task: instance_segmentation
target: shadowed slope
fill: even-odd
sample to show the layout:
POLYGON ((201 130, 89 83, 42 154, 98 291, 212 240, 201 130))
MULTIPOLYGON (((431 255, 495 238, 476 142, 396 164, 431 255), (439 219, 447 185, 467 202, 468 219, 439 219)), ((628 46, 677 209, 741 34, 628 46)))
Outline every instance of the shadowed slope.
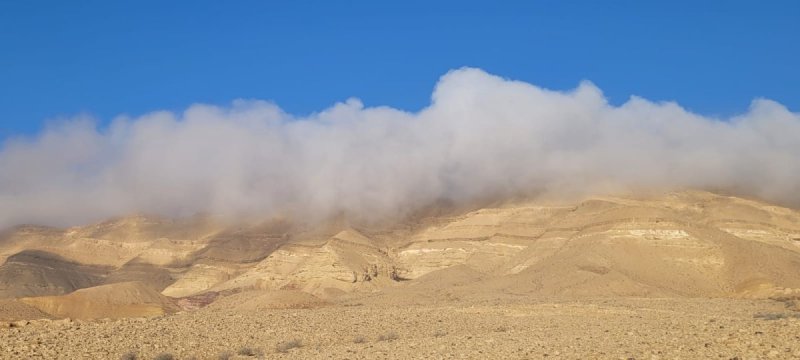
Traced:
POLYGON ((56 317, 66 317, 84 319, 154 316, 177 311, 178 308, 173 301, 144 284, 139 282, 126 282, 81 289, 67 295, 24 298, 21 301, 56 317))
POLYGON ((8 258, 0 268, 0 298, 14 298, 30 296, 57 295, 68 293, 81 288, 89 287, 101 284, 110 269, 106 267, 84 265, 69 261, 57 255, 41 251, 31 250, 25 250, 8 258))

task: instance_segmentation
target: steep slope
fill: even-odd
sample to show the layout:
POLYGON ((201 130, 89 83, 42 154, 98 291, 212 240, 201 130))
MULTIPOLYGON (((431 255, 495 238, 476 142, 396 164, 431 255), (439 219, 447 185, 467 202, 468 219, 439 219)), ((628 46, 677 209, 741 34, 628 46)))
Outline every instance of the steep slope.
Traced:
POLYGON ((204 292, 251 269, 257 264, 289 241, 292 225, 284 221, 276 220, 248 226, 238 226, 226 229, 210 237, 204 246, 185 258, 182 264, 174 264, 182 267, 175 275, 177 279, 162 292, 166 295, 176 297, 188 296, 204 292))

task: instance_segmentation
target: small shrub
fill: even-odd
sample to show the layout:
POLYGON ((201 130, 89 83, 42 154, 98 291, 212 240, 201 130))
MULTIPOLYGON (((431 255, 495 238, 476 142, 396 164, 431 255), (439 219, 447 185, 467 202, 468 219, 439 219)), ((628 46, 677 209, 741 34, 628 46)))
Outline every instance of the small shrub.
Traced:
POLYGON ((251 348, 249 347, 241 347, 237 352, 238 355, 247 356, 259 356, 263 354, 260 350, 251 348))
POLYGON ((129 351, 121 356, 120 359, 121 360, 136 360, 137 358, 137 353, 134 351, 129 351))
POLYGON ((295 339, 279 343, 276 347, 276 351, 281 353, 285 353, 292 349, 302 347, 302 341, 298 339, 295 339))
POLYGON ((757 313, 752 316, 757 319, 770 320, 776 320, 781 319, 786 317, 786 314, 780 313, 757 313))
POLYGON ((760 312, 762 313, 757 313, 752 316, 757 319, 770 320, 776 320, 788 318, 800 318, 800 313, 770 313, 760 312))
POLYGON ((364 336, 360 336, 360 335, 354 338, 353 342, 357 344, 365 343, 366 342, 366 338, 364 336))
POLYGON ((172 354, 168 353, 160 353, 154 357, 154 360, 175 360, 175 358, 172 354))
POLYGON ((390 341, 397 340, 399 337, 397 333, 393 331, 389 331, 388 333, 382 334, 378 337, 378 341, 390 341))
POLYGON ((218 360, 229 360, 233 357, 233 353, 229 351, 222 351, 224 352, 220 352, 217 357, 218 360))
POLYGON ((448 333, 442 330, 438 330, 433 333, 433 336, 437 338, 446 336, 447 334, 448 333))

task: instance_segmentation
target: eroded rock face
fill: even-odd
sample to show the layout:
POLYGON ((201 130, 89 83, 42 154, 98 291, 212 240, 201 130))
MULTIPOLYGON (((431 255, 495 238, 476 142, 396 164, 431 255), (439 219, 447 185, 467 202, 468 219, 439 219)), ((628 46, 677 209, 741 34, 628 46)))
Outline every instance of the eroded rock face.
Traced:
POLYGON ((222 264, 212 264, 198 263, 193 265, 186 271, 174 282, 161 292, 164 295, 177 298, 190 296, 202 293, 223 282, 230 279, 232 274, 236 273, 237 269, 225 266, 222 264))
MULTIPOLYGON (((63 289, 44 293, 29 292, 22 295, 55 295, 98 285, 136 281, 166 296, 177 298, 204 298, 205 294, 236 291, 243 289, 301 291, 323 298, 354 292, 372 292, 424 283, 434 291, 456 286, 467 294, 496 291, 528 295, 559 296, 662 296, 771 297, 800 291, 800 212, 753 201, 701 192, 684 192, 649 198, 599 197, 568 205, 544 205, 533 202, 518 203, 429 219, 412 219, 388 229, 329 224, 319 229, 292 225, 284 221, 252 225, 224 226, 207 219, 178 222, 138 217, 65 230, 24 226, 0 240, 1 274, 15 271, 30 251, 47 251, 70 268, 57 271, 64 279, 46 274, 45 267, 35 270, 37 281, 25 280, 44 289, 63 289)), ((6 289, 25 289, 26 285, 7 275, 2 285, 6 289)))
POLYGON ((384 280, 391 280, 392 275, 391 260, 384 251, 377 247, 366 237, 352 229, 338 233, 320 245, 287 244, 281 247, 248 271, 218 286, 219 289, 238 287, 252 287, 260 289, 284 289, 301 290, 316 294, 322 294, 331 289, 350 291, 362 288, 364 283, 375 283, 384 280))
POLYGON ((794 237, 800 227, 796 212, 747 200, 695 192, 674 194, 655 199, 596 198, 571 206, 537 206, 526 204, 479 210, 415 229, 405 240, 394 241, 398 246, 381 246, 367 236, 352 230, 340 233, 323 244, 312 246, 289 244, 280 248, 252 269, 225 283, 227 287, 252 286, 271 289, 289 288, 321 293, 326 287, 348 291, 371 290, 392 284, 393 280, 413 280, 430 273, 462 265, 494 278, 491 282, 512 288, 521 286, 521 291, 547 295, 708 296, 764 296, 783 288, 800 288, 798 264, 800 253, 794 237))

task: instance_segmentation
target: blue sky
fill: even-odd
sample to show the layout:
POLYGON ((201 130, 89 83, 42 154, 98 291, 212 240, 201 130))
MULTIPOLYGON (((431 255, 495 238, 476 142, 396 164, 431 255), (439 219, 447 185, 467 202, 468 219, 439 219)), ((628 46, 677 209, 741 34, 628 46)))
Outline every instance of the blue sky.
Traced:
POLYGON ((508 1, 501 5, 487 1, 394 1, 184 1, 0 1, 0 138, 35 133, 49 120, 87 112, 104 122, 121 113, 136 115, 159 109, 180 110, 195 102, 226 104, 237 98, 270 99, 291 113, 302 114, 317 111, 350 97, 359 97, 367 106, 386 105, 414 111, 427 105, 436 80, 448 70, 465 66, 479 67, 491 73, 556 89, 574 88, 581 79, 592 80, 617 105, 635 94, 653 100, 673 100, 693 111, 712 116, 724 116, 744 112, 753 98, 764 97, 778 101, 793 111, 800 111, 800 1, 603 1, 508 1))

